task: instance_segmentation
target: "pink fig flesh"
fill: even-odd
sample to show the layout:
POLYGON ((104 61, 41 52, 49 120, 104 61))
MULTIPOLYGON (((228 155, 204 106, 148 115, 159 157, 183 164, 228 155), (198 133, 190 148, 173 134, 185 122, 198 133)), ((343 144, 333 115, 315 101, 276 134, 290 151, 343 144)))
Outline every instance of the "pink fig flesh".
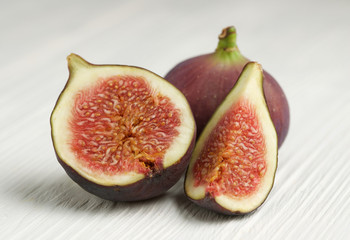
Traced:
POLYGON ((68 58, 70 77, 58 100, 51 116, 52 139, 58 160, 70 177, 84 189, 102 198, 115 201, 133 201, 147 199, 162 194, 177 182, 182 175, 186 168, 195 142, 196 126, 188 103, 182 93, 162 78, 147 70, 136 67, 117 65, 94 65, 87 62, 76 54, 71 54, 68 58))
POLYGON ((185 181, 185 192, 189 199, 200 206, 228 215, 244 214, 254 211, 264 202, 273 186, 275 173, 277 166, 277 135, 268 111, 262 88, 263 76, 261 66, 254 62, 250 62, 245 67, 237 83, 217 109, 206 126, 198 140, 191 158, 185 181))

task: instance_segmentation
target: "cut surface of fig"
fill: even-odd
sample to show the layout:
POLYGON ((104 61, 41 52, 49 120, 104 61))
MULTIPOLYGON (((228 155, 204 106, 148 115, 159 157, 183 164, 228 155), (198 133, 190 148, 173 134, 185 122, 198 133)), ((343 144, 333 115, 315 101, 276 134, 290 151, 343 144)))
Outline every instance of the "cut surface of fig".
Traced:
POLYGON ((101 79, 101 83, 90 89, 83 91, 76 96, 73 111, 73 116, 70 122, 70 129, 73 135, 71 149, 83 166, 108 175, 114 175, 118 173, 126 173, 131 171, 143 174, 148 174, 152 171, 156 171, 162 168, 164 156, 175 138, 179 136, 178 128, 180 124, 180 114, 178 110, 169 98, 158 93, 154 94, 144 79, 137 77, 114 76, 106 79, 101 79))
POLYGON ((70 77, 58 100, 51 117, 52 135, 55 150, 59 161, 71 177, 86 190, 106 199, 131 201, 149 198, 161 194, 173 185, 180 177, 187 165, 189 157, 193 147, 196 128, 190 108, 184 96, 174 87, 162 78, 147 70, 137 67, 114 65, 94 65, 90 64, 75 54, 71 54, 68 58, 70 77))
POLYGON ((251 62, 246 65, 237 83, 209 121, 198 141, 194 150, 186 176, 185 185, 185 192, 190 199, 201 206, 226 214, 241 214, 253 211, 263 203, 272 188, 277 164, 277 136, 265 102, 262 88, 263 74, 259 64, 251 62))

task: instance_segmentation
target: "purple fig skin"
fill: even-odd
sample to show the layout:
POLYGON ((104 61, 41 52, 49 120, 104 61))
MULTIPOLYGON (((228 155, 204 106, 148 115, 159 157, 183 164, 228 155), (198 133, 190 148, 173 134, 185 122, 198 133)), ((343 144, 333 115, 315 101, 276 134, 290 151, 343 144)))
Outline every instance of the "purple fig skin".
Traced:
MULTIPOLYGON (((219 44, 217 51, 213 53, 198 56, 184 61, 178 64, 166 74, 165 78, 182 92, 187 99, 191 107, 197 126, 197 136, 199 136, 212 115, 223 100, 236 83, 243 68, 250 60, 241 55, 235 43, 235 39, 224 39, 230 37, 229 30, 233 29, 236 35, 234 27, 229 27, 224 29, 222 34, 219 37, 220 41, 229 41, 230 47, 224 48, 219 44)), ((278 148, 282 145, 287 135, 289 127, 289 106, 285 95, 281 87, 277 82, 268 72, 264 71, 264 79, 263 88, 270 115, 275 126, 278 137, 278 148)))
POLYGON ((216 202, 214 198, 207 193, 205 197, 203 199, 197 200, 196 200, 189 198, 188 199, 197 205, 209 210, 216 212, 220 214, 231 216, 243 215, 248 214, 243 212, 237 211, 233 212, 221 206, 216 202))
POLYGON ((257 208, 249 212, 233 211, 231 211, 225 208, 218 204, 212 196, 207 193, 205 197, 203 199, 197 200, 192 199, 188 197, 188 199, 197 205, 209 210, 213 211, 217 213, 230 216, 245 215, 252 213, 258 209, 263 203, 257 208))
POLYGON ((71 179, 87 191, 101 198, 112 201, 137 201, 149 199, 160 195, 164 193, 174 185, 181 177, 187 167, 195 144, 196 134, 194 134, 190 145, 187 151, 180 160, 171 166, 154 173, 150 176, 146 176, 144 179, 126 186, 104 186, 93 182, 83 177, 76 171, 64 162, 56 152, 57 159, 71 179))

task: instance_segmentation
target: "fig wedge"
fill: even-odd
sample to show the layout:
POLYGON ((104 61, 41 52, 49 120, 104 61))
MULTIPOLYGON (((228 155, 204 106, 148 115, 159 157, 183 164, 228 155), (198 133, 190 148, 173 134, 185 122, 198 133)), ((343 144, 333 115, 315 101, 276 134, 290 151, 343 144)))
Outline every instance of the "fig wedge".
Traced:
POLYGON ((201 206, 228 215, 244 214, 254 211, 265 201, 273 185, 277 162, 278 144, 276 132, 268 110, 263 91, 263 72, 261 67, 258 63, 250 62, 244 68, 236 84, 213 115, 200 136, 191 158, 185 181, 185 192, 189 199, 201 206))

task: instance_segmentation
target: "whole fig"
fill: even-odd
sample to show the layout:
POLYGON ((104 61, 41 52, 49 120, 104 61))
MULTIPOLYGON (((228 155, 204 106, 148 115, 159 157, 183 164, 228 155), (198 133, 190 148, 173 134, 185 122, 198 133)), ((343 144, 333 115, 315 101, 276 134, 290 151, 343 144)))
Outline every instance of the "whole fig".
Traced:
MULTIPOLYGON (((197 136, 199 136, 205 126, 217 108, 227 95, 236 83, 239 76, 243 68, 250 60, 241 54, 236 44, 236 31, 235 27, 231 26, 222 30, 222 32, 219 36, 219 42, 215 52, 191 58, 176 65, 164 78, 177 87, 186 97, 191 107, 197 126, 197 136)), ((263 71, 264 79, 263 88, 270 114, 278 136, 278 146, 280 147, 284 141, 288 132, 289 126, 289 106, 285 95, 281 87, 277 82, 268 72, 263 71)))

